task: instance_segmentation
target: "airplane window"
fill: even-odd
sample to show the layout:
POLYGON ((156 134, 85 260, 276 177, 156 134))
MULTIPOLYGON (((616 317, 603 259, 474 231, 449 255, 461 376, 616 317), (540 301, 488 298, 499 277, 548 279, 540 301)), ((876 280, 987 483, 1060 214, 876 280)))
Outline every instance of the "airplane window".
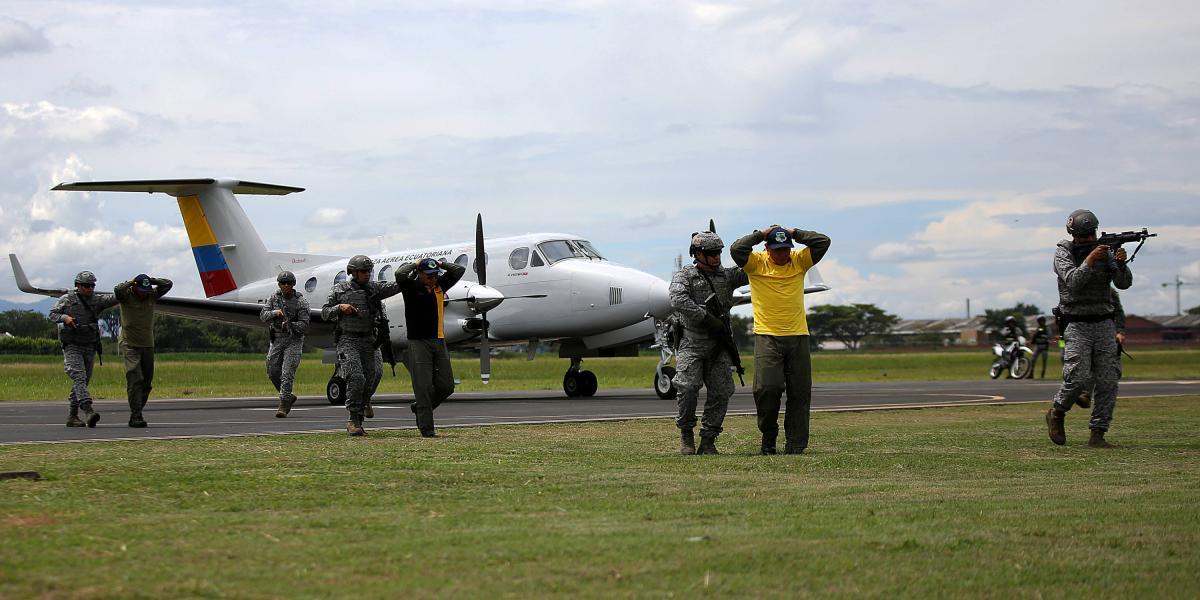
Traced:
POLYGON ((542 251, 548 261, 552 264, 560 260, 576 257, 586 257, 582 250, 565 240, 558 240, 545 242, 538 244, 538 248, 542 251))
POLYGON ((343 282, 347 279, 347 272, 343 270, 338 272, 334 279, 335 284, 343 282))
POLYGON ((316 290, 317 282, 317 277, 310 277, 306 282, 304 287, 306 292, 311 293, 316 290))
POLYGON ((465 254, 461 254, 455 259, 454 263, 461 266, 466 267, 468 263, 468 256, 465 254))
POLYGON ((537 267, 544 266, 544 263, 540 256, 537 252, 532 252, 531 263, 531 267, 537 267))
POLYGON ((389 275, 392 270, 392 265, 389 264, 383 267, 379 272, 378 281, 386 281, 389 275))
POLYGON ((529 256, 529 248, 525 247, 521 247, 513 250, 509 257, 509 267, 513 270, 520 270, 527 267, 529 256))
POLYGON ((576 240, 576 242, 589 257, 600 259, 604 259, 604 258, 589 241, 583 240, 576 240))
MULTIPOLYGON (((478 273, 478 259, 472 262, 472 270, 476 273, 478 273)), ((483 260, 485 268, 488 262, 488 254, 485 252, 483 256, 483 260)))

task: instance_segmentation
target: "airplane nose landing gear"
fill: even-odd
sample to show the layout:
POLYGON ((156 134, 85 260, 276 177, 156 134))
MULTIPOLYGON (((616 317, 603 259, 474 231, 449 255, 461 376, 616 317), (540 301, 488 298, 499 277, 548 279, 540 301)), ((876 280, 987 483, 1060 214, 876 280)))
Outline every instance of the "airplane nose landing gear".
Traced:
POLYGON ((568 397, 590 397, 594 395, 598 389, 598 382, 597 378, 593 372, 585 370, 580 370, 582 358, 571 358, 571 364, 564 376, 563 383, 563 388, 568 397))

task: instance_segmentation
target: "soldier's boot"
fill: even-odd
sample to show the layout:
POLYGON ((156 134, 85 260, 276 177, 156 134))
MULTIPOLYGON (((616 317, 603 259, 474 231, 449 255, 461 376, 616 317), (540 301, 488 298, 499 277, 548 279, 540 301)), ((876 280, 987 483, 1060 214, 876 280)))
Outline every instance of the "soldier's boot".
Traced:
POLYGON ((145 428, 147 424, 142 415, 142 404, 141 395, 139 391, 135 396, 129 399, 130 413, 130 417, 127 425, 132 428, 145 428))
POLYGON ((95 428, 100 419, 100 414, 94 410, 90 402, 80 407, 83 414, 83 420, 89 428, 95 428))
POLYGON ((1074 403, 1081 408, 1090 408, 1092 403, 1091 398, 1091 391, 1082 391, 1074 403))
POLYGON ((282 396, 278 401, 277 410, 274 417, 279 418, 284 418, 287 416, 288 412, 285 406, 285 400, 282 396))
POLYGON ((787 443, 785 447, 784 453, 790 455, 802 454, 805 452, 805 448, 795 444, 787 443))
POLYGON ((79 418, 78 413, 78 407, 71 407, 69 411, 69 416, 66 422, 66 427, 84 427, 84 422, 79 418))
POLYGON ((297 396, 289 393, 283 400, 283 410, 285 415, 289 414, 292 408, 297 400, 297 396))
POLYGON ((1055 408, 1050 408, 1046 414, 1046 421, 1050 440, 1057 445, 1064 445, 1066 441, 1065 426, 1064 427, 1065 413, 1055 408))
POLYGON ((363 418, 362 414, 352 413, 347 423, 347 430, 350 436, 365 436, 366 432, 363 428, 362 424, 363 422, 363 418))
POLYGON ((364 417, 370 419, 374 418, 375 414, 372 405, 368 400, 364 407, 364 417))
POLYGON ((1119 445, 1111 443, 1105 440, 1105 431, 1098 429, 1091 429, 1091 434, 1087 445, 1092 448, 1114 448, 1119 447, 1119 445))
POLYGON ((705 436, 701 435, 701 443, 697 453, 701 455, 718 455, 719 453, 715 445, 716 436, 705 436))
POLYGON ((776 442, 776 438, 764 435, 760 447, 760 454, 765 455, 777 455, 776 442))
POLYGON ((681 438, 680 453, 683 455, 692 455, 696 454, 696 448, 694 438, 694 433, 692 429, 680 429, 681 438))

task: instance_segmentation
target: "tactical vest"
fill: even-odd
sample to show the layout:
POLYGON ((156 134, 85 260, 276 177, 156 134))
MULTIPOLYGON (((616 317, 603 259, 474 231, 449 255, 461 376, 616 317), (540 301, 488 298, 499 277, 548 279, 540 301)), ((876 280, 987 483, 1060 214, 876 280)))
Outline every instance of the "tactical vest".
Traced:
POLYGON ((345 334, 360 336, 364 336, 373 332, 375 319, 369 299, 373 292, 370 287, 364 288, 352 282, 342 283, 343 288, 338 295, 339 303, 352 305, 358 312, 354 314, 341 314, 338 320, 337 327, 345 334))
POLYGON ((95 296, 85 304, 83 299, 79 297, 75 291, 67 293, 67 305, 62 312, 63 315, 69 315, 75 320, 75 328, 59 324, 59 339, 64 344, 93 345, 100 340, 100 333, 98 323, 98 315, 103 309, 93 305, 98 302, 95 296))
POLYGON ((270 329, 277 334, 286 333, 284 329, 285 325, 285 321, 295 323, 301 319, 300 315, 302 311, 301 304, 301 296, 299 292, 293 292, 292 297, 288 298, 283 296, 282 292, 276 292, 273 297, 269 307, 283 310, 285 314, 285 319, 272 319, 270 322, 270 329))

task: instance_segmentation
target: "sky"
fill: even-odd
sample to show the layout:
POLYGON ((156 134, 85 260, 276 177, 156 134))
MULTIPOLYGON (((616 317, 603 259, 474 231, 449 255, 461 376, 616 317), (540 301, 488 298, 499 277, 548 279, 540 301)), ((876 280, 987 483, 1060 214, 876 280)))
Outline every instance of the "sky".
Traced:
MULTIPOLYGON (((79 269, 94 270, 105 286, 143 271, 172 278, 180 296, 204 297, 176 203, 162 195, 50 192, 56 183, 93 180, 220 177, 298 186, 307 191, 283 197, 247 196, 240 200, 271 250, 348 255, 471 240, 477 211, 490 236, 566 231, 589 239, 612 260, 668 279, 691 234, 713 219, 726 242, 773 223, 826 233, 834 243, 819 269, 832 290, 808 297, 809 304, 867 302, 906 318, 955 317, 1016 304, 1033 303, 1048 312, 1058 299, 1050 259, 1072 209, 1091 208, 1107 232, 1147 227, 1156 233, 1133 262, 1134 286, 1122 298, 1131 314, 1174 314, 1177 275, 1184 309, 1200 304, 1200 5, 1192 1, 1102 2, 829 1, 825 2, 388 1, 108 1, 3 0, 0 11, 0 252, 15 252, 36 284, 66 287, 79 269)), ((6 260, 0 267, 0 299, 29 303, 40 298, 19 293, 6 260)))

